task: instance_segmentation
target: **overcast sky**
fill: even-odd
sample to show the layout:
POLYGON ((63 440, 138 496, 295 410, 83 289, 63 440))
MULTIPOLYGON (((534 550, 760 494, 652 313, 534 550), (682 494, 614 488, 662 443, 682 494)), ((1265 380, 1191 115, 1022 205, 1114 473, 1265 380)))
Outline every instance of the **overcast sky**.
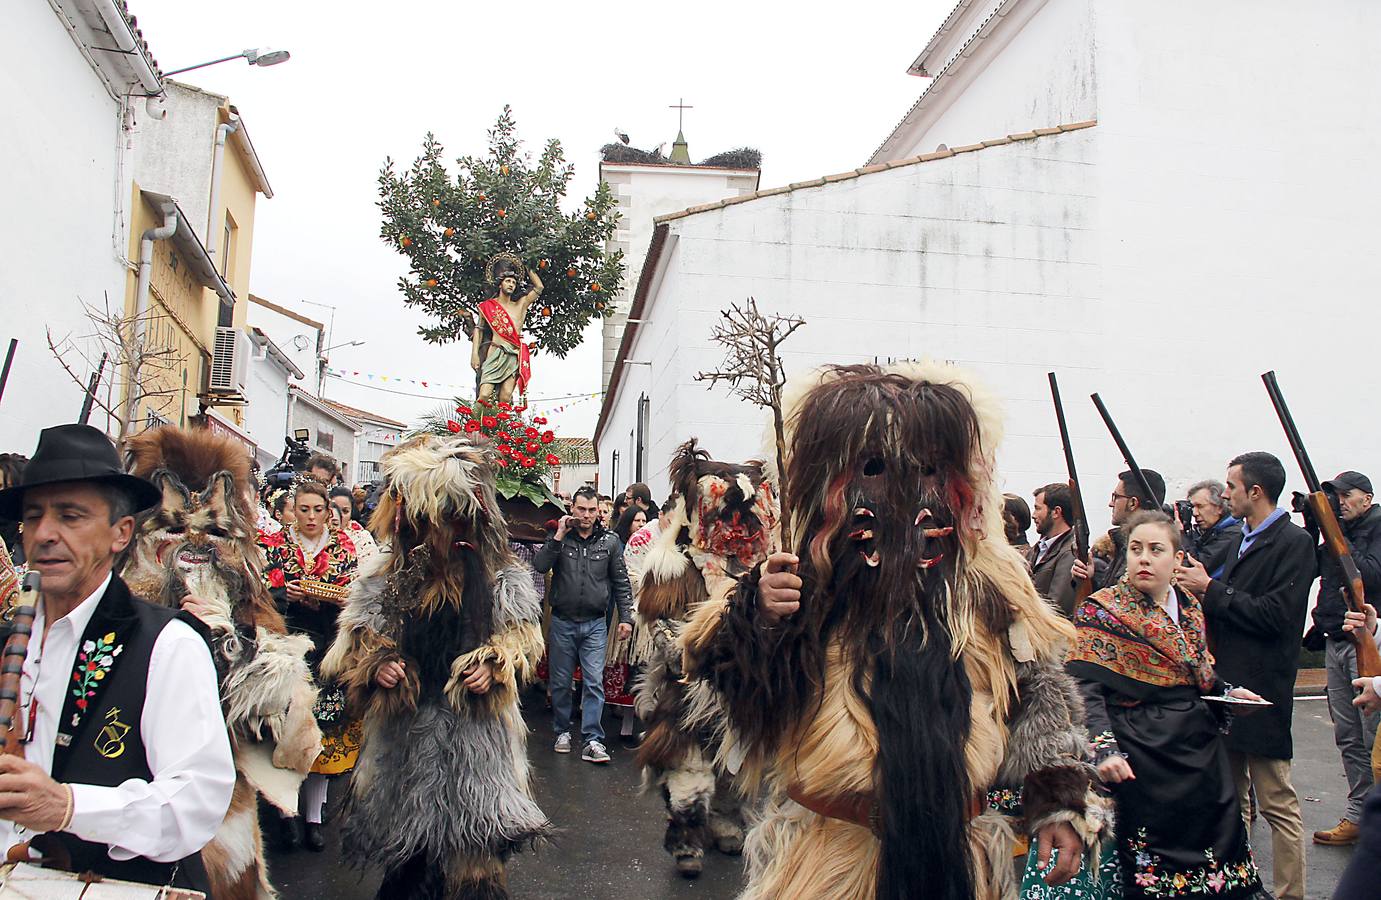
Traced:
MULTIPOLYGON (((237 60, 176 77, 230 97, 243 117, 276 195, 257 204, 251 292, 326 321, 335 306, 333 344, 363 339, 364 346, 334 350, 330 365, 421 380, 463 383, 471 377, 468 346, 433 347, 416 336, 421 314, 403 307, 395 280, 406 268, 403 257, 380 241, 375 178, 386 156, 410 164, 428 130, 436 133, 451 157, 485 152, 487 127, 511 103, 527 148, 536 152, 548 138, 559 138, 576 170, 570 197, 580 198, 595 190, 599 149, 619 127, 646 150, 675 138, 677 113, 668 106, 686 98, 685 130, 693 160, 742 145, 763 151, 763 189, 861 166, 927 85, 905 71, 954 4, 952 0, 842 4, 819 10, 793 3, 599 4, 583 2, 473 3, 468 2, 320 3, 250 0, 215 5, 177 0, 128 0, 157 60, 165 71, 257 47, 288 49, 290 62, 260 70, 237 60)), ((584 343, 563 360, 539 356, 534 370, 533 407, 548 406, 541 398, 600 390, 599 323, 593 323, 584 343)), ((328 397, 408 422, 440 403, 331 380, 328 397)), ((564 436, 591 436, 599 399, 578 403, 552 421, 564 436)))

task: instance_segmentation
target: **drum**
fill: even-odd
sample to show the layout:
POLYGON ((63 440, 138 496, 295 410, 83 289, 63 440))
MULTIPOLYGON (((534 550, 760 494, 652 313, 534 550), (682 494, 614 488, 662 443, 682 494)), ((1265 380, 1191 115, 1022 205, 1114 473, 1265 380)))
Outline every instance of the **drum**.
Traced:
POLYGON ((46 869, 27 863, 12 863, 0 866, 0 900, 206 900, 206 894, 182 889, 139 884, 111 879, 89 881, 94 876, 83 876, 52 869, 46 869))

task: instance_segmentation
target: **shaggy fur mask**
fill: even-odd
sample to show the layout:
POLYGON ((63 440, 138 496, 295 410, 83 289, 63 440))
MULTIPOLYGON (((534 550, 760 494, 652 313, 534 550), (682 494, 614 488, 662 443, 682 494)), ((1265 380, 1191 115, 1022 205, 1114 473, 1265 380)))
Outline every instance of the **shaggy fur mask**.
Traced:
POLYGON ((389 451, 379 463, 387 487, 370 523, 381 544, 390 546, 381 575, 400 575, 417 549, 425 547, 424 585, 416 601, 424 614, 448 603, 459 609, 464 602, 472 640, 485 640, 492 632, 491 584, 497 573, 514 560, 507 539, 507 526, 498 504, 494 476, 495 454, 486 439, 422 434, 389 451))
POLYGON ((874 771, 882 847, 877 897, 907 897, 916 884, 928 884, 929 896, 951 900, 972 896, 972 872, 965 824, 973 793, 964 763, 972 693, 962 654, 977 633, 1000 634, 1010 625, 1010 609, 985 571, 993 554, 988 535, 1002 536, 990 464, 997 441, 997 415, 990 402, 950 366, 904 364, 896 366, 843 366, 826 368, 792 390, 786 413, 786 459, 789 509, 803 586, 800 612, 782 623, 776 651, 759 661, 757 682, 731 692, 732 716, 749 745, 776 749, 819 707, 830 648, 837 647, 852 678, 852 689, 871 711, 879 742, 874 771))
POLYGON ((684 530, 678 537, 678 544, 688 544, 700 553, 713 555, 723 560, 731 575, 740 574, 760 562, 767 554, 777 515, 771 484, 765 480, 762 463, 754 460, 741 465, 715 461, 691 439, 678 448, 669 468, 671 486, 680 496, 680 504, 673 514, 673 527, 680 525, 684 530))
POLYGON ((142 518, 123 566, 122 576, 136 595, 176 609, 188 593, 212 602, 217 615, 206 623, 215 631, 258 626, 282 634, 284 622, 261 585, 250 496, 254 486, 245 449, 231 439, 205 431, 166 426, 137 434, 128 443, 128 466, 132 474, 148 479, 162 490, 163 503, 142 518))

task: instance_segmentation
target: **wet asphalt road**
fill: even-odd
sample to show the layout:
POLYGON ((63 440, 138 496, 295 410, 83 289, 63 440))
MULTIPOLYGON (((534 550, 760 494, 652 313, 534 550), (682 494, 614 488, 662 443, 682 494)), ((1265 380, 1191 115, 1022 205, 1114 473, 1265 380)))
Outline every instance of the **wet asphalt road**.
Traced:
MULTIPOLYGON (((539 694, 525 697, 538 802, 559 829, 554 841, 535 853, 520 854, 510 865, 510 891, 514 897, 547 900, 590 898, 597 900, 661 900, 675 898, 731 899, 741 885, 741 860, 711 852, 699 881, 680 879, 661 845, 666 815, 659 796, 642 794, 632 751, 617 738, 619 721, 612 714, 605 718, 613 764, 599 767, 580 760, 578 752, 565 756, 552 753, 550 717, 539 694)), ((1295 701, 1295 785, 1301 797, 1306 834, 1337 824, 1347 792, 1324 700, 1295 701)), ((361 873, 341 863, 335 824, 328 824, 326 851, 319 853, 300 851, 285 855, 270 851, 271 877, 284 900, 370 900, 378 884, 378 873, 361 873)), ((1308 900, 1328 900, 1352 850, 1309 845, 1308 900)), ((1257 860, 1269 887, 1270 855, 1269 827, 1259 820, 1252 835, 1257 860)), ((333 783, 328 820, 343 781, 333 783)))

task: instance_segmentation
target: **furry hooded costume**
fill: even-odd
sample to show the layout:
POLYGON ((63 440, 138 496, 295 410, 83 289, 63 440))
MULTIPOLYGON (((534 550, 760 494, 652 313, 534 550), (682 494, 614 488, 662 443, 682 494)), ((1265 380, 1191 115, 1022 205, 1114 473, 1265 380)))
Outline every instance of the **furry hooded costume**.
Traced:
POLYGON ((391 450, 379 461, 387 489, 373 518, 381 549, 372 566, 356 580, 339 619, 337 637, 322 664, 322 676, 344 684, 352 714, 364 716, 364 742, 344 809, 343 854, 351 863, 385 868, 380 897, 504 898, 506 857, 547 833, 549 823, 530 795, 525 732, 517 697, 541 653, 540 605, 529 569, 514 559, 495 493, 493 452, 469 437, 421 435, 391 450), (467 675, 484 662, 492 668, 493 684, 486 693, 472 693, 463 683, 467 675), (393 689, 378 686, 380 668, 401 661, 406 673, 393 689))
POLYGON ((672 487, 679 496, 668 522, 645 559, 637 601, 638 615, 652 642, 648 667, 637 688, 637 712, 648 728, 637 757, 645 772, 645 786, 661 788, 669 819, 664 845, 683 875, 694 878, 701 870, 704 851, 712 846, 735 856, 742 851, 744 826, 739 799, 728 774, 713 766, 717 741, 714 729, 685 722, 720 718, 717 698, 704 682, 686 682, 677 636, 686 619, 712 595, 722 601, 739 579, 766 558, 777 513, 770 484, 765 481, 761 462, 737 465, 714 461, 691 440, 679 448, 668 470, 672 487))
POLYGON ((1037 595, 1017 551, 1007 545, 1001 522, 1002 501, 991 470, 1002 427, 995 402, 950 365, 907 364, 826 368, 794 387, 786 405, 786 464, 801 589, 800 610, 779 622, 768 622, 758 609, 759 568, 744 578, 730 595, 701 604, 681 635, 688 673, 718 690, 729 724, 719 756, 764 803, 745 845, 749 880, 742 897, 847 900, 925 896, 934 900, 1013 898, 1012 830, 987 798, 1022 796, 1029 831, 1066 821, 1091 849, 1106 832, 1108 806, 1091 792, 1082 707, 1062 664, 1072 628, 1037 595))
POLYGON ((256 793, 282 811, 296 811, 300 784, 320 749, 320 733, 311 712, 317 693, 304 657, 311 645, 307 638, 287 634, 283 621, 261 583, 251 500, 255 490, 245 449, 230 439, 207 431, 164 427, 146 431, 130 439, 128 469, 162 489, 163 503, 141 519, 121 572, 133 594, 176 609, 190 593, 212 608, 200 616, 212 635, 212 653, 220 679, 223 710, 230 733, 238 776, 225 821, 203 854, 215 900, 246 900, 276 897, 266 874, 258 816, 256 793))

